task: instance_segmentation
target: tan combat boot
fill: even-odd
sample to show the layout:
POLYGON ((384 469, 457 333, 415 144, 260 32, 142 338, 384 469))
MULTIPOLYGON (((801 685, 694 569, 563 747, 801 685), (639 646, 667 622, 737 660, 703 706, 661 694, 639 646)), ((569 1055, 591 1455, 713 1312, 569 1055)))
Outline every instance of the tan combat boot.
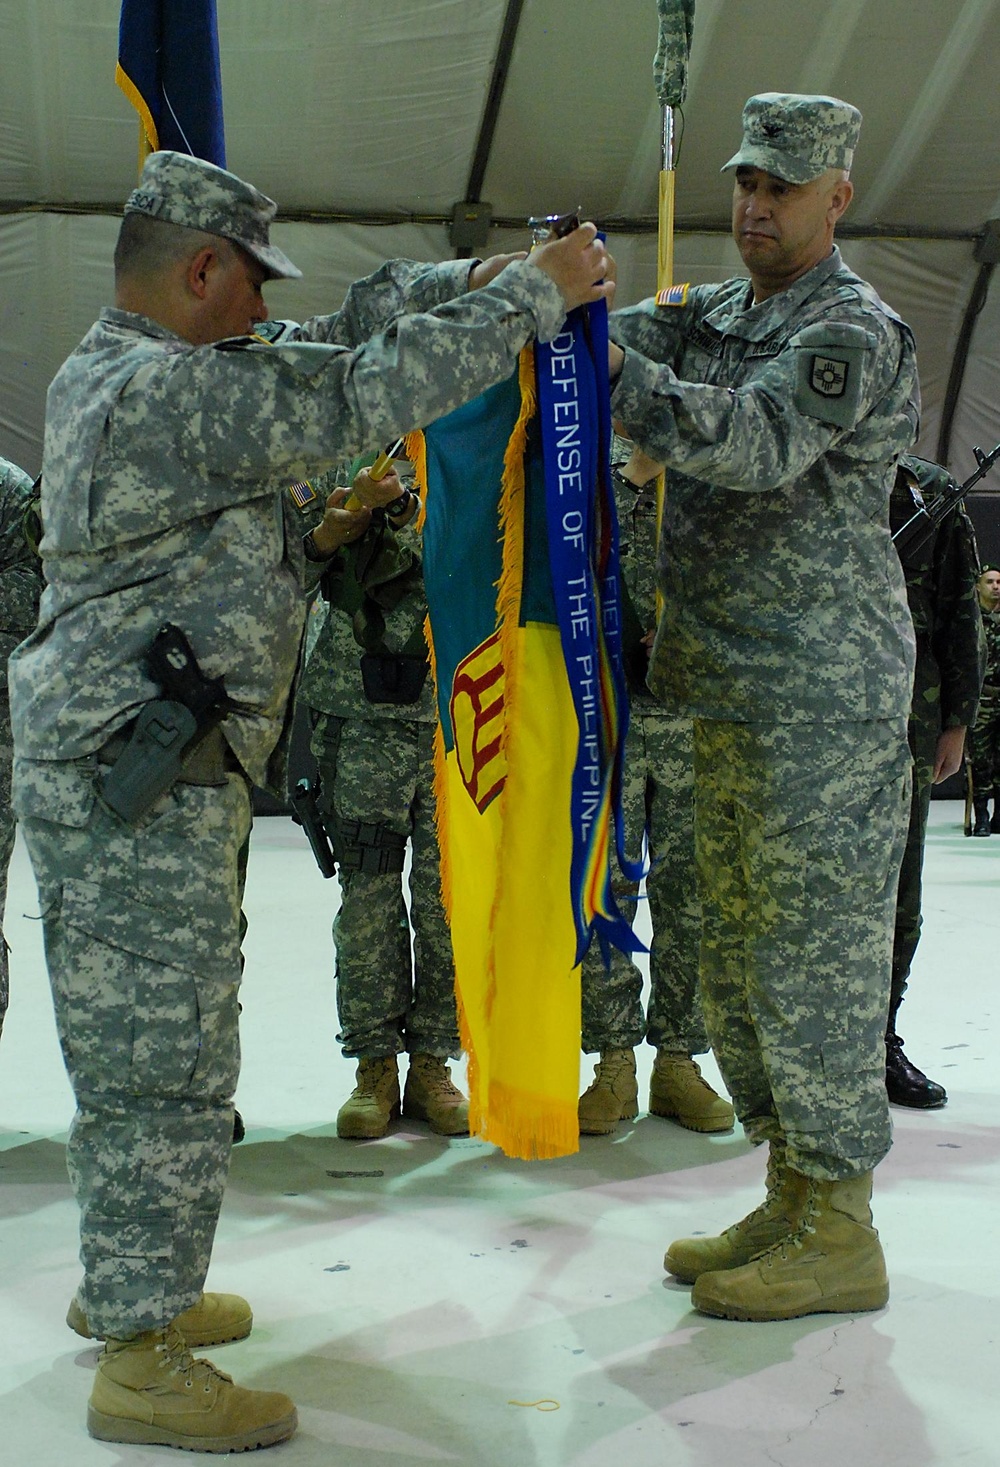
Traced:
POLYGON ((109 1340, 99 1358, 88 1413, 88 1430, 93 1437, 104 1441, 168 1446, 187 1450, 220 1453, 254 1450, 290 1438, 298 1425, 295 1404, 283 1393, 242 1389, 207 1360, 193 1359, 176 1330, 150 1332, 128 1341, 109 1340))
POLYGON ((427 1053, 415 1053, 410 1056, 409 1066, 403 1094, 402 1111, 407 1118, 426 1122, 434 1133, 444 1136, 467 1135, 469 1130, 468 1101, 451 1081, 449 1065, 442 1059, 427 1053))
POLYGON ((793 1232, 742 1267, 700 1275, 692 1292, 692 1305, 702 1312, 719 1317, 757 1321, 787 1319, 815 1313, 853 1313, 881 1309, 888 1301, 889 1287, 881 1245, 871 1219, 870 1202, 872 1179, 871 1173, 845 1180, 831 1181, 806 1178, 806 1201, 793 1232))
MULTIPOLYGON (((252 1309, 246 1300, 233 1294, 204 1293, 196 1304, 178 1316, 170 1327, 178 1332, 187 1348, 207 1348, 244 1339, 250 1334, 253 1322, 252 1309)), ((93 1333, 78 1297, 73 1297, 65 1321, 77 1334, 87 1339, 104 1337, 93 1333)))
POLYGON ((400 1094, 396 1054, 359 1060, 357 1068, 355 1088, 337 1114, 337 1133, 339 1138, 360 1139, 371 1139, 385 1136, 392 1120, 400 1115, 400 1094))
POLYGON ((692 1284, 703 1274, 740 1267, 792 1232, 805 1201, 808 1189, 807 1180, 786 1166, 784 1145, 770 1144, 766 1182, 767 1190, 765 1199, 757 1208, 720 1235, 683 1238, 672 1243, 664 1258, 664 1268, 682 1283, 692 1284))
POLYGON ((621 1121, 635 1119, 638 1113, 638 1095, 634 1049, 612 1048, 601 1052, 592 1083, 580 1098, 578 1108, 580 1134, 593 1135, 604 1135, 613 1133, 621 1121))
POLYGON ((735 1122, 735 1113, 731 1104, 716 1093, 702 1077, 699 1065, 686 1055, 661 1050, 657 1052, 650 1081, 649 1113, 660 1117, 672 1119, 685 1128, 702 1133, 717 1133, 731 1130, 735 1122))

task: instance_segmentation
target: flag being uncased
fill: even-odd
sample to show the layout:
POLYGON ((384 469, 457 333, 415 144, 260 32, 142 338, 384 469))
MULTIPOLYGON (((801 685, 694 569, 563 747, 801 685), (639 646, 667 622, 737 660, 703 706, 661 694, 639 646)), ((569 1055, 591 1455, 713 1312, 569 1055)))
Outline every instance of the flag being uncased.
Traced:
POLYGON ((200 157, 221 167, 226 165, 217 20, 215 0, 122 0, 116 81, 139 114, 149 152, 168 149, 200 157))
POLYGON ((607 316, 603 302, 572 314, 556 341, 523 352, 518 374, 412 438, 410 448, 425 495, 424 570, 439 710, 437 796, 443 891, 451 929, 463 1043, 469 1054, 470 1130, 519 1158, 552 1157, 579 1149, 577 1108, 580 1058, 580 960, 593 935, 632 950, 639 947, 611 894, 610 859, 621 843, 618 804, 627 703, 621 667, 617 586, 617 529, 608 482, 607 316))

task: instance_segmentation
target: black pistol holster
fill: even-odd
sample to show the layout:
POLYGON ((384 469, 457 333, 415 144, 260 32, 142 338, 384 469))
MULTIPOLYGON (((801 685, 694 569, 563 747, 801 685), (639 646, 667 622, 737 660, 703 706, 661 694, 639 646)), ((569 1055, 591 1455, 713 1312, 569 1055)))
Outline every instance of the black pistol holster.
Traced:
POLYGON ((319 780, 305 777, 299 780, 291 794, 292 818, 304 830, 323 878, 330 878, 336 874, 336 862, 334 848, 331 843, 323 816, 318 806, 319 780))
POLYGON ((328 878, 340 871, 379 875, 402 872, 404 866, 407 837, 387 828, 381 823, 341 820, 321 803, 321 786, 318 778, 299 780, 291 796, 293 820, 303 828, 322 875, 328 878))
POLYGON ((221 678, 206 678, 182 629, 168 622, 160 628, 147 654, 147 667, 151 678, 160 685, 163 696, 146 704, 132 726, 128 740, 118 757, 101 775, 101 793, 106 804, 127 823, 134 824, 166 793, 181 775, 185 761, 191 757, 232 707, 221 678))

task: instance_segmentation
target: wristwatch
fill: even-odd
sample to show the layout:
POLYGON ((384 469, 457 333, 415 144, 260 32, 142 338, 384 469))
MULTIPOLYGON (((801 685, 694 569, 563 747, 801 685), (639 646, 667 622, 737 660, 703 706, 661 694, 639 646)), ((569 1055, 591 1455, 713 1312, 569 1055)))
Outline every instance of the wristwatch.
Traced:
POLYGON ((645 486, 637 484, 633 481, 627 478, 623 472, 621 464, 615 464, 611 466, 611 475, 621 483, 626 486, 635 494, 640 494, 645 486))
POLYGON ((394 500, 384 506, 385 513, 392 518, 398 518, 409 510, 411 502, 416 496, 408 488, 404 488, 401 494, 394 500))

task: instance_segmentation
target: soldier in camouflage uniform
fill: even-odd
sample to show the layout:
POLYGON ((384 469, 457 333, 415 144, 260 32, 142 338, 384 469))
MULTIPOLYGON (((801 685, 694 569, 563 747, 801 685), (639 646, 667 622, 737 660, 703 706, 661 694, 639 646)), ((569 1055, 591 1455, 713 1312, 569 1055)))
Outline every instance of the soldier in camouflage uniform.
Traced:
MULTIPOLYGON (((23 524, 25 511, 32 488, 32 480, 16 465, 0 457, 0 924, 3 918, 6 896, 8 866, 14 845, 15 821, 11 805, 11 777, 12 751, 7 683, 7 661, 14 648, 35 626, 41 584, 38 560, 27 544, 23 524)), ((8 947, 0 925, 0 1034, 9 1001, 9 976, 8 947)))
POLYGON ((969 750, 974 818, 972 834, 981 838, 1000 831, 1000 567, 987 565, 982 567, 977 586, 977 592, 986 647, 986 664, 978 714, 969 736, 969 750), (992 796, 993 814, 991 820, 989 805, 992 796))
MULTIPOLYGON (((917 646, 915 680, 907 734, 913 760, 913 787, 906 843, 900 872, 893 947, 889 1013, 886 1034, 886 1083, 889 1102, 914 1108, 934 1108, 946 1104, 947 1092, 908 1060, 896 1024, 921 929, 921 875, 931 788, 961 768, 966 731, 975 721, 984 663, 983 637, 976 594, 978 559, 973 526, 963 506, 957 506, 931 535, 908 548, 904 540, 899 549, 917 646)), ((944 468, 907 454, 900 461, 890 503, 890 524, 894 534, 910 521, 921 506, 928 506, 951 482, 944 468)))
POLYGON ((613 946, 608 969, 596 944, 592 944, 581 966, 583 1050, 601 1053, 593 1081, 579 1101, 580 1133, 607 1134, 638 1113, 635 1046, 645 1038, 657 1051, 650 1083, 649 1112, 701 1133, 730 1131, 734 1122, 733 1107, 704 1080, 693 1056, 709 1049, 698 994, 699 907, 695 882, 692 729, 691 717, 673 715, 647 690, 646 677, 655 616, 656 510, 654 476, 657 469, 639 452, 617 439, 611 476, 619 523, 623 594, 625 666, 630 700, 630 724, 626 743, 622 797, 627 849, 638 860, 647 823, 651 866, 645 882, 653 934, 650 949, 651 988, 648 1015, 642 1015, 641 974, 632 959, 613 946))
POLYGON ((702 912, 701 993, 708 1035, 749 1140, 769 1143, 768 1191, 763 1205, 719 1237, 684 1239, 670 1246, 665 1266, 694 1287, 691 1302, 707 1313, 752 1320, 881 1307, 889 1294, 884 1261, 870 1211, 872 1170, 890 1147, 884 1040, 896 888, 909 802, 908 714, 915 645, 902 573, 888 534, 888 500, 896 459, 912 445, 919 411, 912 333, 841 260, 833 232, 853 193, 848 173, 860 124, 858 110, 834 98, 764 93, 745 104, 743 145, 734 158, 733 231, 751 278, 679 290, 613 316, 613 409, 640 447, 669 470, 658 567, 664 605, 652 654, 650 686, 670 707, 693 712, 697 865, 702 912))
MULTIPOLYGON (((230 1153, 237 1072, 241 854, 250 830, 250 783, 283 789, 289 693, 297 669, 304 618, 303 540, 282 486, 434 418, 510 374, 526 341, 558 332, 568 306, 606 296, 607 257, 592 225, 520 262, 391 263, 352 289, 338 314, 314 318, 273 345, 251 333, 268 315, 260 292, 266 279, 300 273, 268 239, 276 205, 234 175, 196 159, 165 151, 152 154, 128 203, 116 250, 116 298, 57 374, 48 393, 41 511, 46 585, 37 629, 11 657, 9 674, 15 754, 13 799, 35 870, 60 1040, 77 1103, 66 1155, 81 1214, 83 1286, 69 1314, 74 1327, 104 1339, 87 1426, 97 1437, 216 1451, 251 1449, 284 1438, 295 1429, 295 1408, 284 1394, 243 1390, 187 1348, 244 1336, 252 1326, 249 1305, 235 1296, 202 1294, 230 1153), (225 679, 225 719, 201 724, 202 741, 176 737, 178 704, 164 706, 146 663, 151 641, 166 622, 183 629, 206 677, 225 679), (185 754, 178 779, 145 810, 123 819, 108 802, 124 758, 160 767, 164 742, 185 754)), ((334 496, 311 539, 311 554, 325 559, 367 526, 334 496)))
MULTIPOLYGON (((392 472, 375 483, 362 471, 353 482, 354 494, 373 506, 372 526, 328 567, 320 585, 329 609, 308 660, 298 695, 308 707, 321 788, 320 807, 337 861, 342 903, 334 921, 337 1000, 344 1054, 358 1058, 356 1087, 337 1115, 338 1136, 355 1138, 381 1137, 400 1111, 443 1135, 468 1134, 468 1103, 452 1082, 446 1059, 460 1055, 451 942, 442 902, 435 814, 433 746, 437 715, 424 635, 426 613, 420 536, 415 524, 419 500, 392 472), (409 915, 401 886, 406 842, 412 845, 409 915), (396 1056, 405 1051, 410 1058, 401 1100, 396 1056)), ((311 519, 326 496, 318 486, 303 512, 311 519)))

